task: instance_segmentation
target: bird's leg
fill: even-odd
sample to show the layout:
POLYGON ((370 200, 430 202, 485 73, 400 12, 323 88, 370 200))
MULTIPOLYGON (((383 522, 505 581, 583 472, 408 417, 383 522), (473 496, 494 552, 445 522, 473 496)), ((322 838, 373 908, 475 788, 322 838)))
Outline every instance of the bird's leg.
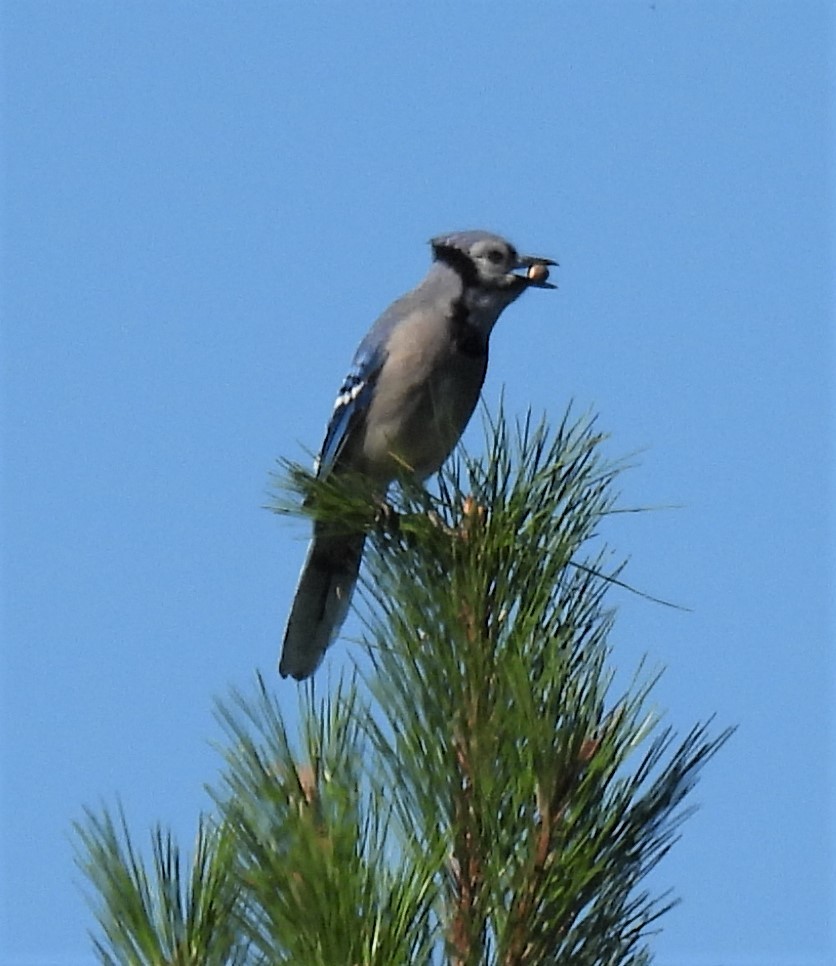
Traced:
POLYGON ((376 494, 373 499, 375 510, 374 523, 375 527, 381 531, 397 535, 400 530, 400 515, 392 505, 388 503, 384 495, 380 495, 376 494))

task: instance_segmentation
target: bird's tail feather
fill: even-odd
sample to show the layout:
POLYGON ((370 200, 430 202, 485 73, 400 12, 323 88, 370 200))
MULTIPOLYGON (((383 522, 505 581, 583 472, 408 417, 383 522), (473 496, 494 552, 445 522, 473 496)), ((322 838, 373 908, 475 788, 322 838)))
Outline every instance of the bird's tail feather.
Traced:
POLYGON ((291 676, 299 681, 309 676, 316 670, 326 650, 340 629, 347 615, 352 593, 357 580, 365 538, 363 534, 329 535, 315 533, 309 547, 301 572, 285 632, 279 671, 282 677, 291 676))

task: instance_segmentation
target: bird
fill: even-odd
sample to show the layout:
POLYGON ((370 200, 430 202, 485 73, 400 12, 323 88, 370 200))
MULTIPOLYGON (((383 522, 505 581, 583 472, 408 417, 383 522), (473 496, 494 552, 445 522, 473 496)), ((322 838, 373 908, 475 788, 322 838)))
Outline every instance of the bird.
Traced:
MULTIPOLYGON (((520 254, 507 239, 482 229, 443 234, 431 239, 432 264, 425 279, 383 311, 360 344, 338 393, 314 469, 317 479, 348 473, 357 474, 377 491, 384 491, 396 477, 407 471, 420 482, 438 471, 460 438, 476 406, 486 374, 490 334, 503 311, 529 288, 553 289, 548 268, 558 263, 548 258, 520 254)), ((359 573, 366 535, 336 532, 324 522, 315 522, 285 629, 279 668, 280 675, 301 681, 313 674, 344 622, 359 573)))

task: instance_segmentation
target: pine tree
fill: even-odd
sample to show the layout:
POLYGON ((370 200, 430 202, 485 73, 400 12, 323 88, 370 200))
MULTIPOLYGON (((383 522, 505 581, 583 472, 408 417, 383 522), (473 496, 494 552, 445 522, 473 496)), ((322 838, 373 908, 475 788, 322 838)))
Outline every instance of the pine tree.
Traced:
POLYGON ((511 428, 501 415, 488 429, 485 459, 457 455, 440 474, 433 491, 403 482, 384 510, 355 481, 319 482, 297 466, 286 466, 288 480, 311 512, 335 525, 368 532, 363 601, 365 662, 322 698, 311 684, 300 689, 300 734, 289 734, 284 713, 260 676, 254 696, 235 694, 218 708, 228 739, 223 779, 213 792, 217 814, 201 819, 193 859, 185 870, 172 836, 156 828, 149 859, 140 858, 124 820, 89 811, 78 825, 80 863, 90 880, 101 933, 95 947, 103 963, 157 964, 286 963, 329 966, 392 964, 624 966, 652 962, 649 940, 674 899, 649 894, 644 879, 672 845, 692 807, 685 803, 701 767, 729 737, 730 729, 711 737, 709 720, 678 740, 647 706, 654 679, 637 679, 624 693, 613 693, 610 588, 623 582, 597 532, 616 509, 613 482, 621 467, 605 462, 593 420, 564 420, 554 433, 527 420, 511 428))

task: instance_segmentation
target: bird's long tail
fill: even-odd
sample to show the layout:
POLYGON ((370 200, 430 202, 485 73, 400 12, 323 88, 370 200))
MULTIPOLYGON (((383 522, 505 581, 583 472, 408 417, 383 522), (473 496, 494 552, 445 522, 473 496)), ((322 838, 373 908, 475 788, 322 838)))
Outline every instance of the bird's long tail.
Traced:
POLYGON ((315 532, 302 568, 285 632, 279 671, 282 677, 291 676, 299 681, 309 676, 316 670, 327 648, 339 631, 346 617, 359 570, 365 539, 363 534, 328 534, 315 532))

